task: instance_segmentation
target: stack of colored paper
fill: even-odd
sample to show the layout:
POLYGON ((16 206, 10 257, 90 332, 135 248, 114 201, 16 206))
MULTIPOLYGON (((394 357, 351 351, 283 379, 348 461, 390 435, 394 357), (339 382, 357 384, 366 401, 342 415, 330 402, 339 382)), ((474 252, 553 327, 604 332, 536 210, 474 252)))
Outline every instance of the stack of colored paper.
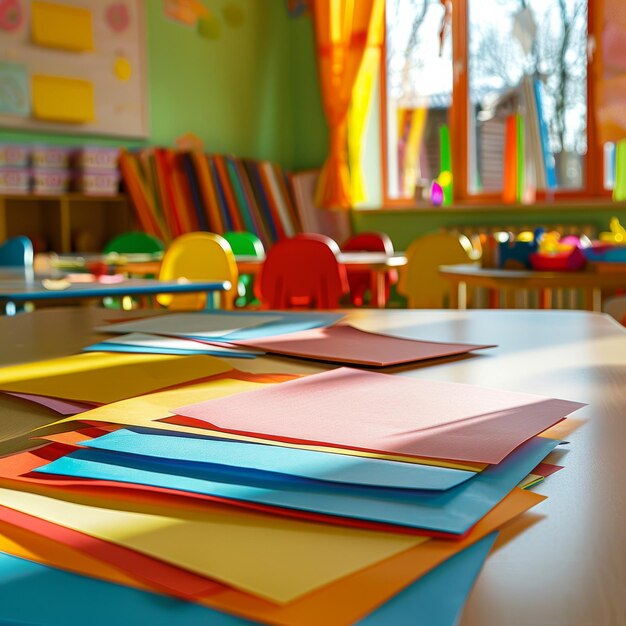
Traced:
POLYGON ((0 373, 0 389, 16 393, 54 395, 65 400, 103 404, 55 423, 55 435, 41 430, 42 447, 0 460, 0 583, 3 619, 13 623, 68 624, 98 607, 96 623, 215 624, 346 625, 453 624, 501 525, 540 502, 544 497, 517 487, 534 483, 556 469, 541 462, 560 442, 540 435, 580 407, 579 403, 454 383, 428 381, 346 368, 299 378, 244 375, 210 356, 101 355, 95 352, 38 366, 52 374, 33 381, 33 365, 12 368, 13 374, 0 373), (137 376, 113 384, 105 371, 108 388, 97 388, 81 364, 121 357, 132 359, 137 376))

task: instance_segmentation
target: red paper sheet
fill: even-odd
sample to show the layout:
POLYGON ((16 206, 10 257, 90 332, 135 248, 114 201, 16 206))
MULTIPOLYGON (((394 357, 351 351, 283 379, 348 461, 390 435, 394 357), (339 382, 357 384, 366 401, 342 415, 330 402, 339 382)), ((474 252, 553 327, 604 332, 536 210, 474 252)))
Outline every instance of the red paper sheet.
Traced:
POLYGON ((374 452, 497 464, 522 443, 553 425, 584 404, 575 402, 456 383, 415 379, 346 368, 339 368, 270 387, 175 409, 175 413, 223 431, 294 443, 333 446, 374 452))
POLYGON ((474 350, 496 347, 492 345, 479 345, 452 343, 442 343, 407 339, 363 331, 347 325, 337 325, 332 327, 315 329, 278 336, 238 341, 233 341, 232 345, 252 347, 271 353, 325 361, 381 367, 464 354, 474 350))

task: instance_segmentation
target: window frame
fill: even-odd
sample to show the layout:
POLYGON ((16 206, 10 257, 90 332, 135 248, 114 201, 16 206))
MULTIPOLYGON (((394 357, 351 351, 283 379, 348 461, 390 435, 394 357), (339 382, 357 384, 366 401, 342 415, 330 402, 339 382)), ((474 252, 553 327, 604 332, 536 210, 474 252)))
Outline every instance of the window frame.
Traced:
MULTIPOLYGON (((452 0, 453 5, 451 23, 453 76, 452 105, 449 110, 449 119, 454 187, 454 205, 503 205, 502 196, 499 192, 470 193, 468 187, 469 140, 468 131, 469 108, 468 101, 469 86, 468 82, 469 64, 468 36, 469 20, 468 0, 452 0), (454 158, 454 155, 463 155, 462 159, 454 158)), ((595 82, 598 78, 601 34, 599 26, 601 22, 599 11, 601 0, 588 0, 587 29, 587 41, 594 49, 587 59, 587 152, 584 158, 585 184, 581 189, 574 190, 568 189, 551 191, 537 190, 536 204, 557 204, 573 200, 605 200, 611 196, 611 191, 604 188, 604 146, 599 145, 595 115, 595 82)), ((415 198, 393 198, 388 195, 388 164, 386 46, 386 28, 385 24, 380 67, 380 115, 382 186, 383 206, 391 208, 417 208, 415 198)))

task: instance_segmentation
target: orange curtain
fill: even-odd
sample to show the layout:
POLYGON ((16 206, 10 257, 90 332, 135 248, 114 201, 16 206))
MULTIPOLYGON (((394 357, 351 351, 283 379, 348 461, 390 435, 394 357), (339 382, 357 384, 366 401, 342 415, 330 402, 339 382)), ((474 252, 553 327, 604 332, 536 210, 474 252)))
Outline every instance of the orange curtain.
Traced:
POLYGON ((626 3, 622 0, 598 0, 598 10, 600 26, 599 39, 597 43, 598 62, 596 66, 596 117, 601 143, 610 141, 617 142, 626 137, 626 108, 624 104, 626 97, 626 48, 624 44, 626 37, 626 3))
POLYGON ((379 0, 311 0, 323 107, 330 133, 329 154, 321 172, 317 192, 317 204, 322 207, 347 209, 351 207, 350 176, 348 165, 347 134, 348 113, 354 85, 362 63, 370 29, 376 20, 374 8, 379 0))

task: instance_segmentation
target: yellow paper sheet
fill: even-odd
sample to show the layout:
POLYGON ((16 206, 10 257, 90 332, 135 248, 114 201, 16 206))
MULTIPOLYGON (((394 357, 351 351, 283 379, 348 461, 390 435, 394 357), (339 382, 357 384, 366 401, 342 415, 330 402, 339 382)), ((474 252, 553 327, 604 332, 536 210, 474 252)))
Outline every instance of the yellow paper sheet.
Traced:
POLYGON ((32 39, 34 44, 42 46, 62 49, 77 52, 94 50, 93 21, 92 11, 86 8, 51 2, 36 0, 31 3, 32 21, 32 39))
POLYGON ((475 471, 482 471, 486 464, 460 462, 426 458, 422 459, 401 456, 372 453, 362 451, 312 445, 294 444, 190 426, 185 426, 157 421, 172 416, 171 410, 184 405, 253 390, 259 387, 260 383, 229 379, 219 379, 203 383, 155 393, 114 403, 54 422, 51 426, 78 421, 101 422, 158 429, 175 432, 217 437, 224 439, 335 453, 368 458, 373 458, 430 465, 475 471))
POLYGON ((7 367, 0 369, 0 390, 49 396, 65 399, 106 404, 161 389, 231 371, 232 367, 221 359, 204 355, 184 356, 108 353, 94 352, 7 367))
POLYGON ((210 505, 201 511, 163 508, 160 515, 81 504, 31 493, 0 489, 0 501, 2 505, 137 551, 181 567, 277 603, 287 603, 324 585, 407 550, 428 540, 423 537, 358 529, 301 521, 210 505))
POLYGON ((33 116, 39 120, 80 124, 95 120, 95 104, 94 87, 91 81, 68 77, 34 74, 31 79, 32 102, 33 116))

